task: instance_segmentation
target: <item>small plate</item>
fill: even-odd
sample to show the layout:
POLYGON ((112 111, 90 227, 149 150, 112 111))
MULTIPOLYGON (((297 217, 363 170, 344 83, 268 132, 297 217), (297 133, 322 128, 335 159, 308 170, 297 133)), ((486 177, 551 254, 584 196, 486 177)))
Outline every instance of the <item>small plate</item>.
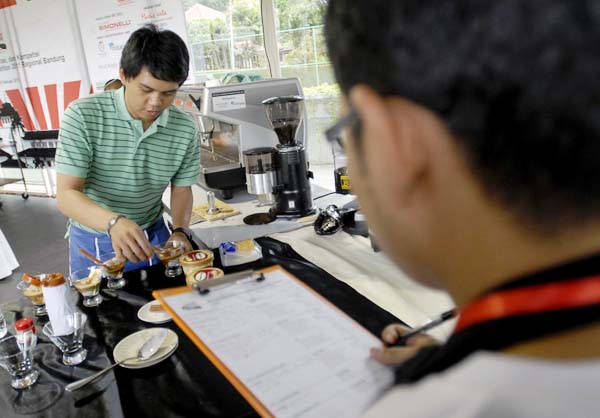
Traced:
POLYGON ((160 305, 160 302, 155 300, 147 303, 138 310, 137 315, 138 318, 143 321, 155 324, 160 324, 168 322, 172 320, 172 319, 168 312, 164 311, 154 311, 150 310, 151 306, 156 305, 160 305))
POLYGON ((169 329, 163 328, 147 328, 134 333, 126 337, 117 344, 113 351, 113 357, 115 361, 119 361, 136 356, 138 351, 144 343, 146 341, 155 334, 165 329, 169 332, 161 346, 155 354, 146 360, 130 360, 120 365, 125 368, 136 369, 148 367, 156 364, 169 357, 176 349, 178 345, 178 337, 176 333, 169 329))

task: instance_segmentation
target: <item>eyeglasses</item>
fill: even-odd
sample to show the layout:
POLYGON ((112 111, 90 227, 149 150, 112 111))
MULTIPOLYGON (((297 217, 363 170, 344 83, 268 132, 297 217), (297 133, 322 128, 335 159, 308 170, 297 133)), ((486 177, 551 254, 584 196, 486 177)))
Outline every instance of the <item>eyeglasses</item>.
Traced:
POLYGON ((328 128, 325 132, 326 139, 332 144, 336 144, 343 149, 344 145, 342 139, 342 133, 345 128, 356 125, 359 121, 358 115, 355 109, 351 109, 349 113, 343 117, 338 120, 332 127, 328 128))

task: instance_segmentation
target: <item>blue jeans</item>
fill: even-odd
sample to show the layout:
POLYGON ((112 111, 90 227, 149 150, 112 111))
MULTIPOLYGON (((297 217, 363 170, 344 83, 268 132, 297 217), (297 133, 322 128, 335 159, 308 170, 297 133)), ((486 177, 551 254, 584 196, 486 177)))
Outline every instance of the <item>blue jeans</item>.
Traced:
MULTIPOLYGON (((82 248, 97 258, 102 258, 103 254, 113 252, 112 241, 109 235, 89 232, 77 227, 71 225, 69 236, 69 263, 70 273, 94 265, 92 261, 78 251, 82 248)), ((159 220, 143 231, 152 245, 157 245, 168 240, 170 235, 162 217, 159 220)), ((134 263, 127 260, 124 271, 128 271, 161 263, 155 254, 151 260, 134 263)))

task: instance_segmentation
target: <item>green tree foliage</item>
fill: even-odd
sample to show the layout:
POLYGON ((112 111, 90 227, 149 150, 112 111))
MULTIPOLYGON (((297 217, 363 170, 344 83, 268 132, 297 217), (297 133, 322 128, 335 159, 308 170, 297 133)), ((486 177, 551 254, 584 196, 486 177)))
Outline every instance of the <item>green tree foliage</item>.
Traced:
MULTIPOLYGON (((323 34, 323 24, 324 10, 328 0, 274 0, 279 49, 283 77, 299 77, 302 81, 307 106, 309 133, 309 138, 321 138, 323 130, 331 125, 339 113, 339 91, 328 62, 323 34)), ((264 50, 260 9, 260 0, 183 0, 185 11, 198 3, 224 13, 223 19, 202 19, 188 22, 188 38, 193 49, 198 77, 216 77, 225 82, 246 77, 269 76, 264 50), (233 24, 233 34, 229 30, 230 19, 233 24)), ((329 145, 318 140, 311 146, 312 152, 311 161, 331 162, 331 153, 329 145)))
MULTIPOLYGON (((201 4, 224 13, 224 19, 200 19, 188 23, 188 36, 198 63, 197 67, 205 71, 225 70, 234 68, 236 70, 259 70, 266 66, 262 34, 262 25, 260 11, 260 0, 183 0, 186 11, 195 4, 201 4), (230 18, 233 23, 233 34, 230 33, 229 24, 230 18), (232 47, 234 63, 231 63, 232 47)), ((317 68, 328 62, 322 28, 324 9, 328 0, 274 0, 276 12, 280 58, 283 66, 299 66, 297 71, 291 70, 303 79, 301 71, 311 71, 310 77, 305 80, 311 84, 320 84, 326 81, 317 77, 315 71, 322 71, 317 68)))
POLYGON ((323 24, 324 8, 327 2, 324 0, 276 0, 275 4, 278 14, 280 30, 295 29, 310 26, 317 26, 323 24))
MULTIPOLYGON (((196 4, 200 4, 225 13, 229 19, 230 7, 233 6, 233 25, 236 32, 236 36, 262 33, 262 29, 259 0, 182 0, 186 11, 196 4)), ((287 30, 322 25, 323 21, 324 10, 327 0, 276 0, 275 4, 279 25, 279 30, 287 30)), ((200 32, 188 30, 191 43, 208 39, 200 32)), ((205 24, 203 29, 227 32, 226 22, 220 22, 224 27, 214 25, 210 27, 205 24)), ((194 29, 200 29, 199 25, 194 29)))

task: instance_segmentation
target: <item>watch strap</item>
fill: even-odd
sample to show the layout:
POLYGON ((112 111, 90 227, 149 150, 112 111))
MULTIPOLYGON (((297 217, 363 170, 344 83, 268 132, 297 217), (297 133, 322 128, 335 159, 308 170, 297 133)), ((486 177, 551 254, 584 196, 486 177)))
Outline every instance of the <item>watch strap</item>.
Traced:
POLYGON ((116 215, 116 216, 110 219, 107 225, 106 232, 106 234, 110 236, 110 232, 112 228, 118 221, 120 219, 126 217, 123 215, 116 215))
POLYGON ((190 243, 193 242, 193 238, 191 233, 187 228, 179 227, 178 228, 174 228, 172 231, 172 233, 180 232, 180 233, 184 234, 190 243))

